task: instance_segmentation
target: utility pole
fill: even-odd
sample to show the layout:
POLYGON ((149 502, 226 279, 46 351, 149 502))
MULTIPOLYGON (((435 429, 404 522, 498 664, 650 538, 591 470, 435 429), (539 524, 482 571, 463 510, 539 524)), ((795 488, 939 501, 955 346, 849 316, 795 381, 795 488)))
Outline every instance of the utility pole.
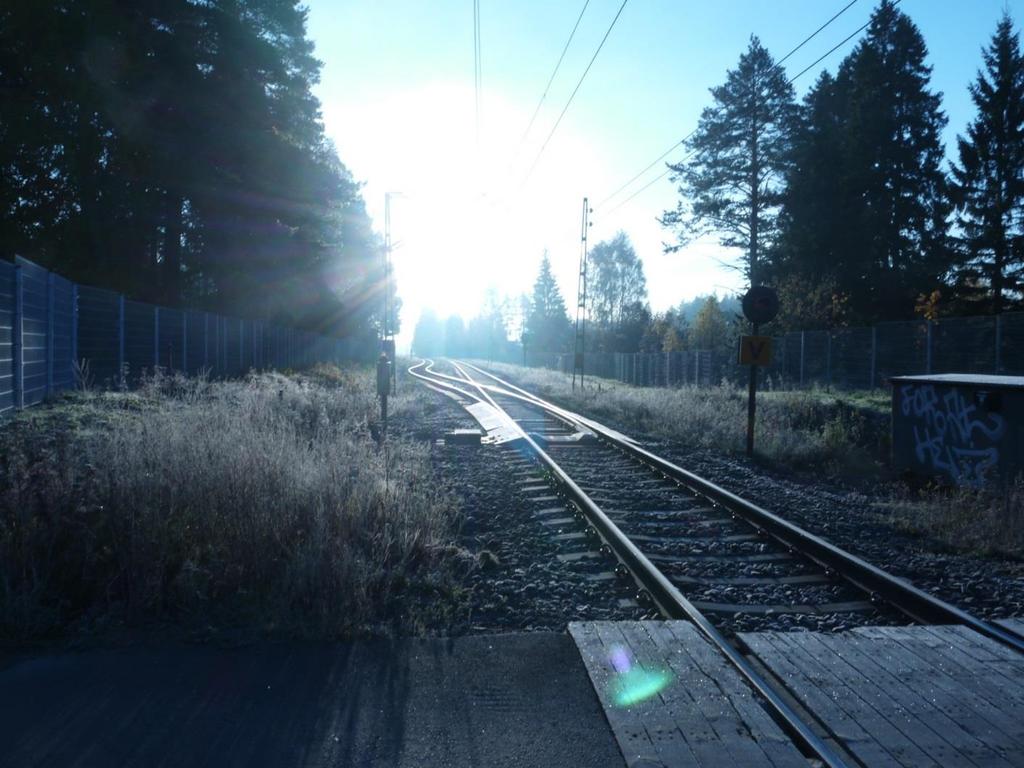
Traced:
POLYGON ((578 280, 577 308, 575 325, 574 358, 572 388, 575 392, 577 372, 579 376, 581 390, 583 389, 584 369, 585 331, 586 307, 586 283, 588 246, 587 239, 590 225, 589 214, 593 212, 588 203, 588 198, 584 196, 582 210, 581 239, 581 253, 578 280))
POLYGON ((385 192, 385 223, 383 265, 383 314, 381 328, 382 351, 387 355, 390 364, 391 394, 397 394, 397 367, 395 359, 395 347, 394 330, 392 326, 393 298, 392 273, 392 252, 393 248, 391 235, 390 208, 392 192, 385 192))

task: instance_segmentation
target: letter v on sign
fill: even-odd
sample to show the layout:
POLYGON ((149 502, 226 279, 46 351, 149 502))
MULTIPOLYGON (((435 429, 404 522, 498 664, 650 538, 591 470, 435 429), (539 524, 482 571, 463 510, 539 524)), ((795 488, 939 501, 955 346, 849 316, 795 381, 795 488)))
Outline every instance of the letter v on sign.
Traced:
POLYGON ((740 338, 739 361, 740 365, 769 366, 772 360, 772 337, 761 335, 745 335, 740 338))

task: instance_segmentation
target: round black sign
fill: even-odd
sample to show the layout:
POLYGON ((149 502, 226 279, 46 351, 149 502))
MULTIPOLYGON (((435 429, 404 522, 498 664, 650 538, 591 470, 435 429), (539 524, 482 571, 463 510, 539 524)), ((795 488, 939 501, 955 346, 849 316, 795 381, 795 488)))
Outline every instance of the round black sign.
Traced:
POLYGON ((766 286, 754 286, 742 297, 742 308, 744 316, 752 323, 761 324, 770 322, 778 314, 779 306, 778 295, 774 289, 766 286))

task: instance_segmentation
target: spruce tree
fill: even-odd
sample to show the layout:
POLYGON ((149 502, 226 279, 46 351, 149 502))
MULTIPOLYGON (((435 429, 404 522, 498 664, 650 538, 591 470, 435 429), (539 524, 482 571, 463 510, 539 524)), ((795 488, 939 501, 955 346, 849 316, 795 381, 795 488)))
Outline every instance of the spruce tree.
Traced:
POLYGON ((568 346, 570 327, 570 321, 567 314, 565 302, 552 272, 549 255, 545 250, 531 297, 523 335, 526 348, 533 352, 546 353, 563 351, 568 346))
POLYGON ((780 218, 780 237, 772 261, 774 278, 781 279, 796 277, 816 282, 827 280, 834 272, 839 238, 846 204, 842 179, 841 146, 843 125, 841 109, 835 79, 825 71, 805 97, 794 125, 793 138, 780 218))
POLYGON ((1008 295, 1019 301, 1024 282, 1024 65, 1019 38, 1008 15, 1003 15, 990 45, 983 53, 984 68, 969 89, 978 113, 964 136, 958 136, 959 162, 952 169, 963 260, 957 271, 959 293, 970 302, 985 298, 992 313, 998 314, 1005 308, 1008 295))
POLYGON ((63 0, 59 3, 0 3, 0 184, 0 257, 23 254, 75 280, 118 290, 136 299, 264 318, 347 335, 371 333, 381 298, 379 247, 356 184, 326 138, 313 89, 320 67, 306 32, 306 12, 297 0, 144 0, 120 5, 91 0, 63 0))
POLYGON ((850 309, 864 321, 912 316, 915 297, 936 287, 950 267, 947 233, 949 210, 946 178, 941 167, 944 157, 941 134, 947 119, 941 109, 941 94, 929 91, 931 68, 926 62, 927 48, 917 26, 889 0, 882 0, 872 17, 865 37, 842 63, 835 81, 843 129, 840 141, 842 156, 832 176, 843 189, 841 224, 832 237, 840 289, 850 297, 850 309))
POLYGON ((789 135, 795 111, 794 92, 783 71, 756 37, 752 36, 747 51, 741 55, 736 69, 728 71, 725 84, 710 90, 714 103, 703 111, 696 131, 687 144, 693 159, 671 166, 674 181, 679 181, 680 202, 675 209, 664 214, 660 223, 676 230, 678 243, 669 250, 678 249, 694 234, 717 233, 723 246, 743 248, 744 272, 753 285, 761 280, 761 260, 766 249, 774 240, 777 230, 777 213, 780 200, 782 173, 786 163, 789 135))

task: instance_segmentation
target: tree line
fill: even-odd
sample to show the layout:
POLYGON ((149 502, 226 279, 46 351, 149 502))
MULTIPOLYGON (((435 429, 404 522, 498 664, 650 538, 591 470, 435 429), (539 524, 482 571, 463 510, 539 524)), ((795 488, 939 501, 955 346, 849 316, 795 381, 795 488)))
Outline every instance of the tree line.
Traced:
POLYGON ((15 2, 0 6, 0 201, 0 257, 22 255, 79 282, 114 289, 139 300, 265 318, 323 332, 348 335, 373 333, 382 303, 380 245, 372 230, 359 187, 325 135, 317 99, 311 94, 321 68, 306 33, 306 11, 297 0, 141 0, 123 5, 86 0, 58 0, 43 3, 15 2))
MULTIPOLYGON (((643 265, 627 235, 621 231, 610 239, 596 244, 590 254, 588 272, 588 316, 585 327, 587 352, 679 351, 692 348, 705 349, 729 344, 741 306, 737 297, 700 296, 661 313, 651 313, 643 265)), ((431 310, 424 311, 416 325, 412 342, 412 352, 423 357, 470 357, 511 361, 543 361, 573 348, 575 326, 551 267, 550 255, 543 253, 532 292, 514 299, 500 298, 494 289, 488 292, 482 311, 467 322, 456 314, 443 319, 431 310)))
POLYGON ((742 249, 742 268, 749 283, 776 285, 784 308, 780 326, 803 328, 903 319, 924 315, 997 313, 1022 306, 1024 269, 1024 69, 1019 36, 1005 13, 982 57, 982 66, 969 90, 977 113, 957 141, 956 156, 947 171, 941 133, 947 123, 939 94, 931 90, 926 44, 915 23, 890 0, 881 0, 862 39, 833 74, 824 71, 799 104, 790 80, 755 36, 713 96, 688 144, 689 160, 669 166, 680 193, 679 205, 660 218, 676 235, 675 249, 701 234, 715 233, 723 245, 742 249))
MULTIPOLYGON (((718 88, 687 143, 686 161, 668 165, 681 199, 659 219, 675 236, 670 252, 708 234, 741 253, 740 266, 748 283, 773 285, 780 293, 781 311, 770 332, 872 324, 877 321, 993 313, 1024 308, 1024 59, 1012 20, 1005 13, 982 54, 981 66, 969 89, 976 113, 957 141, 955 156, 947 166, 941 134, 947 123, 939 94, 931 90, 927 48, 918 27, 892 0, 882 0, 874 11, 864 37, 831 75, 825 70, 799 103, 789 77, 755 36, 718 88)), ((740 312, 737 297, 704 296, 655 315, 649 308, 643 266, 624 232, 591 250, 588 275, 587 351, 603 352, 670 351, 729 347, 739 330, 740 312)), ((545 253, 532 294, 523 298, 521 338, 526 351, 547 354, 571 351, 574 327, 545 253)), ((507 336, 501 313, 491 309, 473 323, 477 338, 467 346, 453 330, 451 347, 463 354, 500 346, 483 340, 507 336)))

